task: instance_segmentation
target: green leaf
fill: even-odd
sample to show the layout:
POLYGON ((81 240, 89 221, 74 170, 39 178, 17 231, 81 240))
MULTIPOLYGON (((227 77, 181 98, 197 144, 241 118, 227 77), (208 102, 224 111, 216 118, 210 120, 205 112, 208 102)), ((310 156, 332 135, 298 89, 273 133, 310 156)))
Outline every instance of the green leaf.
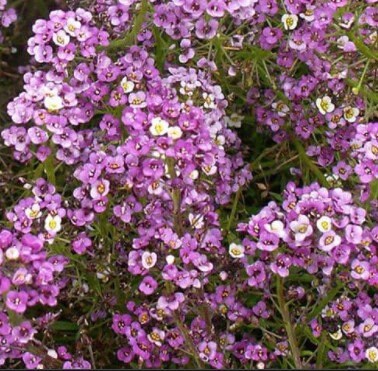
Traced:
POLYGON ((375 53, 367 46, 365 44, 360 38, 355 35, 355 32, 357 31, 351 31, 347 33, 348 36, 353 42, 357 48, 359 52, 365 56, 370 59, 377 60, 378 62, 378 54, 375 53))
POLYGON ((52 184, 55 185, 56 183, 55 173, 54 160, 54 156, 51 154, 44 162, 44 170, 47 176, 48 181, 52 184))
POLYGON ((377 200, 378 198, 378 179, 374 179, 370 184, 370 200, 377 200))
POLYGON ((79 328, 77 324, 66 321, 56 321, 51 325, 51 329, 55 331, 68 331, 75 332, 79 330, 79 328))
POLYGON ((337 283, 339 284, 328 292, 328 293, 311 312, 308 317, 308 320, 311 320, 321 313, 321 312, 326 306, 339 292, 344 286, 344 284, 342 283, 337 283))
POLYGON ((307 155, 305 150, 301 143, 296 139, 293 139, 293 143, 295 146, 298 152, 300 158, 308 170, 314 174, 322 186, 329 187, 329 184, 322 172, 320 170, 312 161, 307 155))

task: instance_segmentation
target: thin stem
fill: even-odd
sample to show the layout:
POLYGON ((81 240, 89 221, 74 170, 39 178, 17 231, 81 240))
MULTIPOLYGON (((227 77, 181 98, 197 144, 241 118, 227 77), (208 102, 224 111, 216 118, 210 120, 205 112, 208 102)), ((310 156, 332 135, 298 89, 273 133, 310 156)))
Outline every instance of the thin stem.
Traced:
POLYGON ((236 214, 238 204, 241 194, 241 188, 240 186, 235 196, 235 198, 233 204, 227 227, 227 233, 230 231, 232 224, 236 214))
POLYGON ((122 50, 134 43, 136 40, 136 38, 140 31, 145 20, 146 15, 149 7, 149 2, 146 0, 142 0, 140 10, 139 8, 138 14, 135 20, 132 30, 128 33, 121 39, 117 39, 112 41, 106 49, 110 52, 114 52, 122 50))
POLYGON ((294 139, 293 142, 298 152, 300 158, 311 172, 315 175, 321 184, 322 186, 329 187, 329 184, 322 172, 319 169, 310 159, 307 155, 305 150, 300 142, 296 139, 294 139))
POLYGON ((202 361, 199 357, 198 354, 196 347, 193 342, 187 329, 179 317, 179 315, 175 315, 174 317, 177 325, 191 351, 191 354, 196 364, 199 369, 204 369, 204 365, 202 361))
POLYGON ((289 310, 286 301, 285 303, 284 288, 283 281, 281 277, 277 277, 277 295, 279 308, 282 316, 288 339, 295 366, 298 369, 303 369, 303 366, 300 355, 300 349, 299 349, 295 335, 295 330, 291 321, 289 310))

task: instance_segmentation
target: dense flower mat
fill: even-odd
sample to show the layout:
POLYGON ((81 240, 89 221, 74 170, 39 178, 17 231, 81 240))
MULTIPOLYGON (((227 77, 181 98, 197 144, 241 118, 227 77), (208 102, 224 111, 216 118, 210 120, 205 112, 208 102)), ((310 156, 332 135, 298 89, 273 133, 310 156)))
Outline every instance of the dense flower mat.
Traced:
POLYGON ((10 368, 121 368, 314 369, 347 367, 378 368, 378 0, 133 0, 23 1, 0 0, 0 52, 1 184, 4 191, 0 224, 0 366, 10 368))

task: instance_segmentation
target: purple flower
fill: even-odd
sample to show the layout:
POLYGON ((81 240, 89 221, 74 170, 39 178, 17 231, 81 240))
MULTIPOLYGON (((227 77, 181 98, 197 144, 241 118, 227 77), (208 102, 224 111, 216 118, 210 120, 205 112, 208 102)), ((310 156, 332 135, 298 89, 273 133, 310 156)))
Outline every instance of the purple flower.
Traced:
POLYGON ((259 242, 256 245, 257 248, 263 251, 269 251, 269 252, 273 251, 277 249, 279 244, 279 237, 273 233, 269 233, 265 231, 262 231, 259 238, 259 242))
POLYGON ((352 271, 351 272, 351 276, 355 279, 360 279, 365 280, 369 279, 370 275, 370 265, 369 263, 365 261, 361 261, 357 259, 354 259, 351 264, 352 271))
POLYGON ((139 286, 139 290, 146 295, 151 295, 154 293, 158 286, 158 284, 154 278, 150 276, 145 276, 147 277, 144 277, 139 286))
POLYGON ((23 291, 18 292, 16 291, 9 291, 6 296, 6 306, 17 313, 24 313, 27 307, 27 305, 29 297, 27 293, 23 291))
POLYGON ((278 254, 274 262, 270 264, 270 269, 275 273, 282 277, 287 277, 289 274, 289 269, 292 263, 290 257, 286 255, 282 254, 278 254))

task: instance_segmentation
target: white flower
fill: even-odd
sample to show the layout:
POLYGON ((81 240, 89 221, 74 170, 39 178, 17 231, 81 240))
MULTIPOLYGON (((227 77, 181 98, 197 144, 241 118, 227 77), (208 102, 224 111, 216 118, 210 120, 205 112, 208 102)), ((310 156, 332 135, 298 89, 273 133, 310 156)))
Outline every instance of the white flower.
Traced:
POLYGON ((298 21, 298 16, 294 14, 284 14, 281 19, 285 29, 288 30, 293 30, 297 27, 298 21))
POLYGON ((46 231, 53 233, 55 232, 59 232, 61 229, 61 217, 58 215, 54 215, 53 217, 50 213, 46 218, 45 221, 45 227, 46 231))
POLYGON ((320 112, 324 115, 327 113, 330 113, 334 111, 335 107, 331 100, 332 99, 328 96, 324 96, 323 98, 319 98, 316 100, 316 104, 320 112))
POLYGON ((215 143, 222 149, 223 149, 223 145, 224 145, 226 141, 224 136, 222 135, 218 135, 215 139, 215 143))
POLYGON ((183 133, 180 127, 178 126, 172 126, 174 127, 169 127, 168 130, 167 135, 173 139, 177 139, 181 138, 183 133))
POLYGON ((290 110, 288 106, 281 101, 278 101, 273 103, 272 104, 273 109, 275 109, 280 117, 285 117, 290 110))
POLYGON ((151 333, 147 335, 149 341, 153 343, 159 347, 162 346, 162 342, 165 338, 165 334, 164 331, 156 329, 154 329, 151 333))
POLYGON ((242 116, 236 113, 232 113, 230 117, 225 117, 225 120, 226 126, 231 127, 240 128, 242 123, 242 121, 244 118, 244 116, 242 116))
POLYGON ((332 228, 332 219, 326 216, 321 216, 323 217, 319 218, 316 224, 318 229, 323 233, 330 231, 332 228))
POLYGON ((48 349, 47 351, 47 355, 52 358, 57 359, 58 359, 58 355, 56 351, 53 349, 48 349))
POLYGON ((148 190, 149 194, 159 195, 160 194, 163 192, 163 188, 161 183, 157 181, 155 181, 149 185, 148 190))
POLYGON ((156 265, 157 259, 157 254, 153 252, 151 253, 147 251, 142 254, 142 265, 145 269, 149 269, 156 265))
POLYGON ((344 117, 347 121, 351 123, 355 122, 360 112, 358 108, 353 108, 355 107, 347 106, 349 107, 345 107, 343 111, 344 113, 344 117))
POLYGON ((127 77, 124 77, 121 81, 121 83, 120 84, 124 92, 125 93, 129 93, 133 91, 135 84, 131 81, 128 80, 127 77))
POLYGON ((156 117, 151 120, 151 125, 149 130, 152 135, 156 136, 160 136, 165 135, 168 131, 169 126, 168 122, 167 122, 159 117, 156 117))
POLYGON ((175 257, 172 255, 168 255, 167 257, 166 255, 166 260, 167 264, 171 265, 172 264, 175 262, 175 257))
POLYGON ((33 220, 39 218, 42 214, 41 210, 40 209, 40 205, 36 203, 37 204, 34 204, 30 207, 25 209, 25 213, 28 218, 33 220))
POLYGON ((204 103, 204 107, 207 108, 212 109, 216 108, 216 106, 214 102, 215 100, 215 96, 213 94, 209 94, 205 92, 202 95, 203 98, 205 102, 204 103))
POLYGON ((311 22, 315 19, 314 12, 313 8, 308 7, 305 11, 306 12, 300 13, 300 17, 305 20, 309 22, 311 22))
POLYGON ((341 329, 340 331, 340 327, 335 333, 331 333, 329 334, 331 338, 335 340, 339 340, 341 339, 343 335, 341 329))
POLYGON ((17 260, 19 258, 20 254, 19 250, 15 247, 11 247, 6 250, 5 255, 8 260, 17 260))
POLYGON ((256 365, 257 369, 265 369, 265 365, 264 362, 258 362, 256 365))
POLYGON ((373 363, 378 362, 378 348, 374 346, 370 347, 371 348, 366 349, 365 355, 369 362, 373 363))
POLYGON ((194 229, 199 229, 203 228, 204 224, 204 217, 201 215, 195 215, 191 213, 188 216, 189 221, 192 227, 196 228, 194 229))
POLYGON ((243 245, 235 244, 236 243, 231 243, 229 247, 229 254, 234 258, 240 258, 244 257, 244 255, 245 249, 243 245))
POLYGON ((105 267, 100 271, 96 272, 96 277, 104 282, 107 282, 109 280, 109 276, 111 272, 105 267))
POLYGON ((63 108, 63 99, 57 95, 53 95, 51 96, 49 95, 44 98, 44 104, 47 110, 52 111, 57 111, 63 108))
POLYGON ((190 173, 189 177, 193 180, 195 180, 199 177, 199 173, 198 170, 194 170, 190 173))
POLYGON ((64 30, 70 35, 75 37, 76 35, 76 31, 81 28, 81 23, 75 19, 73 18, 68 18, 67 21, 66 25, 64 26, 64 30))
POLYGON ((217 171, 217 167, 215 166, 202 166, 202 169, 206 175, 214 175, 217 171))
POLYGON ((53 34, 53 40, 55 44, 59 46, 64 47, 70 42, 70 36, 66 34, 67 33, 63 30, 61 30, 56 33, 53 34))
POLYGON ((344 49, 346 43, 350 41, 349 40, 348 36, 344 35, 344 36, 339 37, 336 41, 338 48, 342 50, 344 49))
POLYGON ((279 220, 275 220, 270 224, 265 224, 264 226, 267 231, 271 233, 273 233, 282 238, 283 237, 287 234, 286 233, 284 229, 284 223, 279 220))
POLYGON ((295 236, 295 241, 300 242, 304 241, 308 236, 312 234, 313 230, 313 229, 307 216, 303 215, 299 215, 298 220, 297 220, 290 222, 290 229, 294 232, 295 236))

